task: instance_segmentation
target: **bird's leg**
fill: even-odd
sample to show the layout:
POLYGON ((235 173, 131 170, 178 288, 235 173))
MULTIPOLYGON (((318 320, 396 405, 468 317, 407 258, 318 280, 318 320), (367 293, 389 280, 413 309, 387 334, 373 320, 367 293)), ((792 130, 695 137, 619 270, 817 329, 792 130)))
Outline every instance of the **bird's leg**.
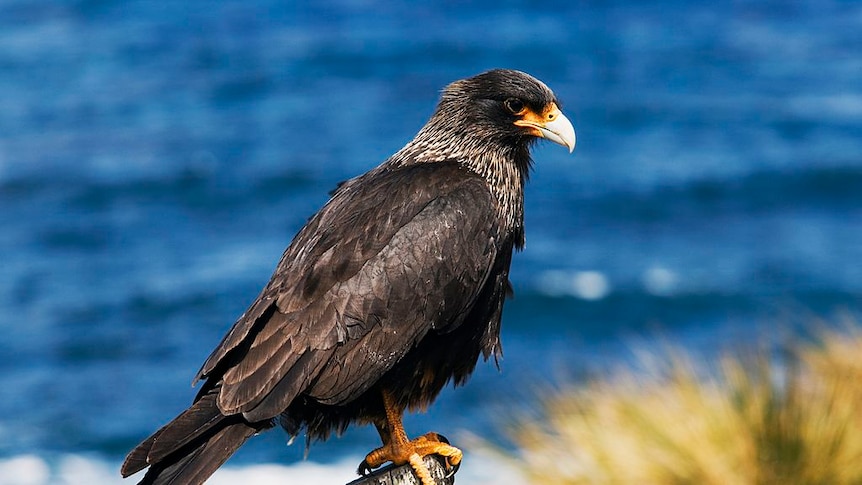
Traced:
POLYGON ((409 440, 403 427, 402 420, 403 408, 399 407, 393 398, 387 391, 383 391, 383 401, 386 417, 384 422, 375 423, 384 445, 369 453, 359 467, 359 473, 364 474, 372 469, 380 466, 386 462, 391 462, 398 466, 409 463, 421 481, 423 485, 434 485, 434 481, 423 461, 425 456, 435 454, 443 456, 450 467, 456 467, 460 464, 462 457, 462 451, 450 445, 446 439, 437 433, 428 433, 413 440, 409 440))

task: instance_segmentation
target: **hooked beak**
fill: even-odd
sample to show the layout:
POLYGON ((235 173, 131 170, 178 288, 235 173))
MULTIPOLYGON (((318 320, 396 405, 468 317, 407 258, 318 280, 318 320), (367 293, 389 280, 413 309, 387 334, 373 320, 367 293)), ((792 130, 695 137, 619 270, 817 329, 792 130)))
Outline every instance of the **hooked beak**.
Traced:
POLYGON ((528 133, 534 136, 540 137, 559 144, 568 148, 570 153, 573 151, 576 143, 576 137, 574 129, 570 121, 564 116, 555 103, 551 103, 540 115, 531 110, 527 110, 522 117, 514 122, 515 125, 528 129, 528 133))

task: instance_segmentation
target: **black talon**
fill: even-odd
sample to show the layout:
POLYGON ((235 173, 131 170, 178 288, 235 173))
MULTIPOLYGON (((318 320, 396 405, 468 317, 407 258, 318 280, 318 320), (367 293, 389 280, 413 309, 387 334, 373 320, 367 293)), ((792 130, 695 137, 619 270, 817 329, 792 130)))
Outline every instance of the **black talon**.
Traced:
POLYGON ((446 460, 446 463, 448 471, 444 478, 448 479, 452 477, 457 473, 460 468, 461 463, 459 462, 458 464, 454 465, 449 464, 448 460, 446 460))
POLYGON ((357 469, 357 474, 363 477, 365 477, 369 475, 372 471, 372 469, 369 465, 366 460, 363 460, 359 465, 357 469))
MULTIPOLYGON (((461 462, 455 465, 451 464, 449 458, 441 455, 435 455, 435 458, 439 461, 446 471, 447 473, 444 478, 447 479, 452 477, 460 468, 461 462)), ((440 441, 446 444, 450 444, 446 438, 438 434, 440 441)))

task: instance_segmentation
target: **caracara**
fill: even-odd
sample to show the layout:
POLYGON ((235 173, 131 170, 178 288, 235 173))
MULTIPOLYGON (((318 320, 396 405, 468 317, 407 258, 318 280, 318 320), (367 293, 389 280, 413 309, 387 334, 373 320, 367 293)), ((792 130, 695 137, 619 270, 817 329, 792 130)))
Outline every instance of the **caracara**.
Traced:
POLYGON ((513 250, 524 247, 523 189, 531 167, 530 146, 540 137, 574 150, 575 132, 550 88, 526 73, 510 70, 492 70, 447 86, 432 117, 412 141, 375 168, 340 185, 320 211, 309 220, 286 249, 269 283, 207 359, 195 378, 204 382, 191 407, 132 450, 121 468, 124 477, 150 467, 140 484, 201 484, 251 436, 279 424, 293 437, 304 430, 309 441, 324 440, 333 432, 340 433, 351 423, 374 423, 384 445, 368 454, 360 466, 361 473, 386 463, 411 464, 424 485, 433 485, 421 457, 437 453, 453 468, 461 461, 462 453, 434 432, 409 441, 402 424, 403 411, 427 408, 450 380, 459 386, 468 379, 480 356, 497 358, 501 352, 499 337, 503 302, 510 290, 508 277, 513 250))

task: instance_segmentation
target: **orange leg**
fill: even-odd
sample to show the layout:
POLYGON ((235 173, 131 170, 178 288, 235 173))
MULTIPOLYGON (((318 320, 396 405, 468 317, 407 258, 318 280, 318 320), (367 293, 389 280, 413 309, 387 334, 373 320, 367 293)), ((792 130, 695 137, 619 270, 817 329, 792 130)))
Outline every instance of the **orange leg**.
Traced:
POLYGON ((445 458, 449 466, 456 467, 461 463, 462 453, 459 449, 452 446, 441 436, 436 433, 428 433, 413 440, 409 440, 403 427, 402 420, 403 409, 397 406, 394 400, 387 391, 382 392, 386 418, 386 423, 377 424, 377 428, 383 442, 383 446, 369 453, 359 467, 359 473, 362 474, 387 462, 391 462, 398 466, 409 463, 421 481, 423 485, 435 485, 429 471, 423 462, 423 458, 428 455, 436 454, 445 458))

